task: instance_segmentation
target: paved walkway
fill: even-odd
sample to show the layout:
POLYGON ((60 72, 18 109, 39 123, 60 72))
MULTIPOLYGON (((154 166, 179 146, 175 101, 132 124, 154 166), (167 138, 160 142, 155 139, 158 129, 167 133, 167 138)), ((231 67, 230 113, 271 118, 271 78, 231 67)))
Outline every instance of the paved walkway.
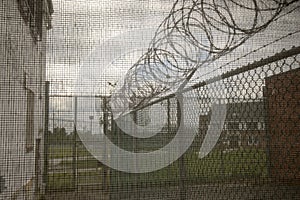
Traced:
MULTIPOLYGON (((202 200, 250 200, 257 199, 266 200, 300 200, 300 186, 274 186, 268 185, 256 186, 252 186, 233 184, 220 184, 218 185, 201 185, 193 186, 189 187, 186 196, 186 200, 202 200)), ((180 193, 178 187, 170 187, 166 188, 139 188, 135 191, 122 191, 111 193, 110 200, 145 200, 149 199, 154 200, 179 200, 180 193)), ((109 195, 103 193, 100 189, 95 188, 91 189, 86 188, 82 188, 75 192, 63 192, 52 194, 47 196, 47 200, 53 199, 58 200, 68 199, 77 200, 109 200, 109 195)))

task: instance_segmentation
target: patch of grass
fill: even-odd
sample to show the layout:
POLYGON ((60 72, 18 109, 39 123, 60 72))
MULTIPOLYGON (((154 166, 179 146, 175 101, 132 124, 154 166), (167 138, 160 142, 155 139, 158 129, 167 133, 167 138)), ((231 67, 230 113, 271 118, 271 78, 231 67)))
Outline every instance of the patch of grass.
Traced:
POLYGON ((191 153, 186 156, 185 159, 187 165, 188 177, 190 180, 199 181, 212 181, 217 179, 220 180, 232 180, 252 178, 265 178, 267 175, 267 160, 265 152, 261 150, 253 150, 247 149, 245 150, 237 150, 225 153, 219 151, 215 151, 211 153, 206 157, 202 159, 199 159, 197 154, 193 154, 191 153))
MULTIPOLYGON (((198 184, 211 182, 230 181, 234 181, 242 179, 265 178, 267 177, 267 159, 264 151, 252 149, 244 149, 242 150, 238 150, 225 153, 218 151, 211 152, 209 155, 202 159, 199 159, 196 152, 190 152, 184 155, 184 160, 186 171, 186 184, 198 184)), ((140 187, 152 185, 161 186, 159 187, 174 185, 178 185, 180 180, 179 173, 178 161, 165 168, 154 172, 142 174, 135 174, 113 171, 111 178, 112 178, 112 183, 117 185, 120 187, 128 187, 136 185, 140 187)))
MULTIPOLYGON (((49 145, 48 151, 49 159, 62 158, 68 157, 72 157, 73 155, 74 147, 71 145, 49 145)), ((91 155, 88 151, 83 145, 80 145, 76 147, 77 155, 78 157, 91 156, 91 155)))
POLYGON ((138 174, 134 174, 116 171, 112 171, 111 179, 111 183, 116 186, 123 188, 130 188, 136 186, 141 187, 145 187, 145 188, 153 186, 161 187, 173 185, 177 185, 179 176, 178 170, 178 166, 174 163, 169 166, 160 170, 153 172, 138 174))
POLYGON ((48 183, 48 188, 50 191, 53 190, 65 190, 65 191, 69 190, 74 189, 73 179, 73 175, 70 173, 55 173, 53 174, 49 174, 48 183))
MULTIPOLYGON (((191 151, 185 154, 184 159, 186 174, 186 184, 197 184, 219 182, 228 182, 232 181, 256 179, 257 180, 267 178, 267 158, 265 152, 259 149, 240 149, 225 153, 219 150, 216 150, 212 152, 207 156, 201 159, 198 158, 198 154, 194 151, 191 151)), ((179 171, 179 162, 177 161, 169 166, 160 170, 153 172, 141 174, 132 174, 111 170, 111 187, 113 188, 120 187, 118 188, 145 187, 166 187, 176 185, 178 185, 180 180, 179 171)), ((78 184, 101 183, 102 172, 96 170, 99 162, 90 156, 87 160, 77 160, 77 169, 90 169, 90 171, 82 172, 78 173, 77 182, 78 184), (95 168, 95 170, 91 170, 91 168, 95 168)), ((67 189, 73 187, 73 177, 71 173, 57 173, 53 174, 49 174, 49 188, 56 189, 67 189)), ((67 168, 72 167, 72 161, 62 161, 61 164, 67 168)))
MULTIPOLYGON (((73 173, 54 173, 53 174, 49 174, 49 183, 48 187, 50 191, 66 191, 75 189, 73 173)), ((81 172, 77 173, 76 184, 80 185, 81 184, 97 184, 101 183, 102 177, 101 173, 102 172, 94 170, 96 171, 91 171, 81 172)))
MULTIPOLYGON (((91 158, 79 160, 77 160, 76 165, 77 169, 83 169, 98 168, 99 166, 99 161, 92 157, 91 158)), ((62 166, 67 169, 68 169, 72 168, 73 164, 73 161, 71 160, 64 160, 59 164, 62 166)))

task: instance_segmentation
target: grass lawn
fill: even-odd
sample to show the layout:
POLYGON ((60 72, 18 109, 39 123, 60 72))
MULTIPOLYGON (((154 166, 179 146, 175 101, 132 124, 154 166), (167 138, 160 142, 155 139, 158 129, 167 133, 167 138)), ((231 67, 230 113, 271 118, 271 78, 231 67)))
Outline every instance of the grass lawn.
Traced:
MULTIPOLYGON (((195 184, 245 180, 261 180, 268 177, 267 164, 267 158, 265 153, 263 150, 255 149, 241 149, 225 153, 218 150, 213 151, 209 155, 202 159, 199 159, 196 152, 187 152, 184 157, 184 160, 186 172, 186 184, 195 184)), ((179 173, 178 160, 166 168, 153 172, 141 174, 131 174, 112 170, 111 175, 111 185, 113 189, 116 186, 123 188, 128 188, 137 185, 141 187, 157 186, 161 187, 174 185, 178 185, 180 180, 179 173)), ((87 159, 77 160, 77 169, 90 169, 89 171, 78 173, 78 184, 101 183, 101 172, 96 170, 98 163, 96 159, 90 157, 87 159), (95 167, 95 171, 91 169, 95 167)), ((71 173, 57 173, 53 174, 49 174, 49 188, 55 189, 64 188, 71 188, 73 178, 71 173)), ((71 156, 73 151, 68 152, 69 147, 62 150, 54 150, 58 152, 52 157, 71 156)), ((60 163, 69 169, 72 165, 72 161, 68 160, 60 163)), ((87 156, 88 152, 84 150, 79 154, 82 156, 87 156)))
MULTIPOLYGON (((73 146, 71 145, 49 145, 48 151, 49 159, 62 158, 68 157, 72 157, 73 155, 73 146)), ((91 155, 86 149, 83 145, 77 145, 77 156, 80 157, 87 156, 91 156, 91 155)))
MULTIPOLYGON (((92 157, 88 157, 87 159, 83 159, 77 160, 76 165, 77 169, 86 169, 95 168, 95 169, 99 167, 99 161, 92 157)), ((70 169, 72 169, 73 165, 73 161, 71 160, 63 160, 60 164, 63 168, 70 169)))
MULTIPOLYGON (((264 151, 255 149, 247 149, 245 150, 237 150, 225 153, 219 151, 215 151, 211 153, 203 159, 199 159, 197 154, 194 152, 185 153, 184 161, 186 170, 186 178, 187 184, 201 184, 201 183, 234 181, 244 179, 262 179, 267 177, 267 159, 264 151)), ((157 171, 143 174, 132 174, 114 171, 111 176, 112 182, 122 187, 127 187, 131 185, 139 185, 139 187, 150 185, 165 186, 174 185, 178 185, 180 179, 179 174, 178 161, 165 168, 157 171)))
POLYGON ((210 154, 206 157, 202 159, 198 158, 197 154, 193 153, 188 154, 185 158, 188 173, 188 177, 190 180, 201 181, 212 181, 216 179, 221 180, 234 180, 248 178, 263 178, 267 177, 267 160, 265 152, 261 150, 253 149, 248 149, 244 150, 237 150, 225 153, 219 151, 215 151, 210 154))
MULTIPOLYGON (((53 174, 49 174, 49 187, 48 187, 50 191, 53 190, 60 190, 65 191, 74 189, 73 174, 71 173, 55 173, 53 174)), ((77 175, 77 184, 79 185, 84 184, 82 185, 89 184, 97 184, 101 183, 102 178, 101 173, 100 171, 92 170, 94 171, 78 172, 77 175)))

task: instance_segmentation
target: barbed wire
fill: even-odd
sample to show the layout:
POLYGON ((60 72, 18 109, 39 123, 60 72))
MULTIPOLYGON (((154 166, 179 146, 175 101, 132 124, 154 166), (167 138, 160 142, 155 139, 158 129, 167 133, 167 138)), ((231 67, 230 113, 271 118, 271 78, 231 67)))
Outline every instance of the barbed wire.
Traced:
POLYGON ((225 63, 221 65, 215 69, 212 70, 206 73, 204 73, 199 76, 194 80, 192 81, 200 80, 202 78, 207 77, 207 76, 212 74, 222 69, 227 66, 240 60, 243 58, 245 58, 250 55, 273 44, 293 35, 298 34, 300 33, 300 30, 299 30, 292 32, 285 35, 272 41, 261 46, 255 49, 250 51, 239 57, 235 59, 225 63))
POLYGON ((173 89, 178 90, 183 89, 200 67, 205 66, 223 56, 229 53, 246 42, 251 37, 264 30, 273 22, 286 14, 283 10, 298 1, 278 0, 256 0, 248 1, 226 0, 176 0, 169 14, 159 26, 149 46, 148 50, 129 70, 125 77, 123 85, 117 89, 134 108, 148 102, 153 98, 158 95, 173 89))

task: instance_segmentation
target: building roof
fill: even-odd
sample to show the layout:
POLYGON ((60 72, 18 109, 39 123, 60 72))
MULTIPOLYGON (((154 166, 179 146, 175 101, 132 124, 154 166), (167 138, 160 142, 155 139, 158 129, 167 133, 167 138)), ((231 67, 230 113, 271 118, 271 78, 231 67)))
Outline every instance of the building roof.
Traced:
MULTIPOLYGON (((226 104, 226 121, 255 121, 259 119, 262 120, 265 116, 266 115, 265 111, 266 111, 264 102, 262 101, 255 101, 251 102, 244 102, 230 103, 226 104)), ((207 120, 209 119, 211 114, 211 110, 210 110, 207 115, 201 115, 202 120, 206 119, 207 120)))

